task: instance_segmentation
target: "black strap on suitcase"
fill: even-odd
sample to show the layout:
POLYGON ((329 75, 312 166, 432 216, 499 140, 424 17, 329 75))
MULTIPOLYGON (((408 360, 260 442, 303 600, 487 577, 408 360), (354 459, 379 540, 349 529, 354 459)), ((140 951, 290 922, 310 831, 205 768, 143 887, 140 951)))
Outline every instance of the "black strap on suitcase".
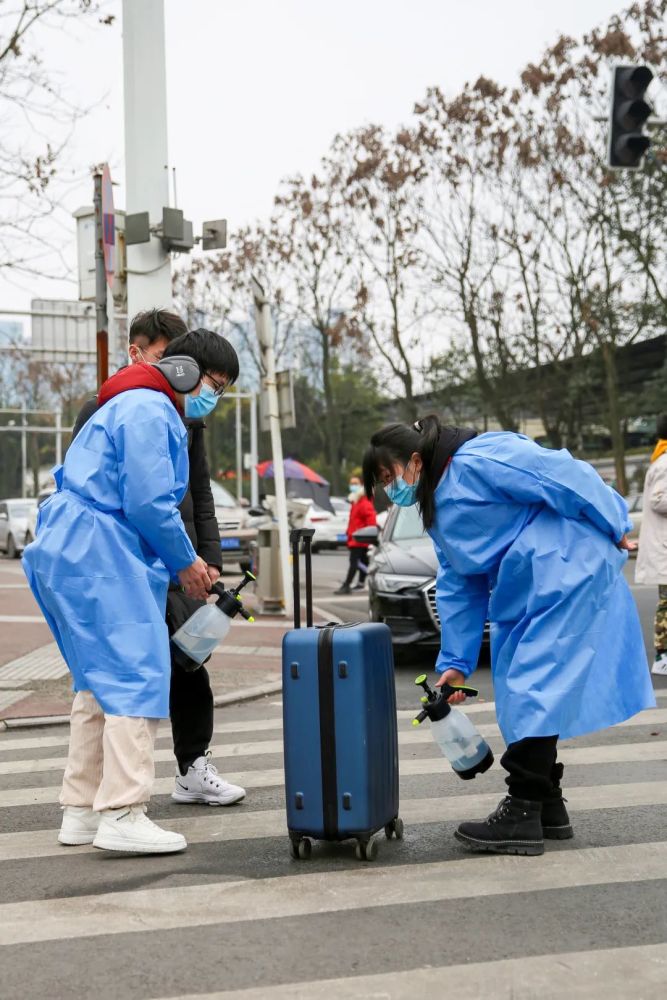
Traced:
MULTIPOLYGON (((333 625, 321 629, 318 638, 318 673, 320 740, 324 833, 326 839, 336 840, 338 836, 338 802, 334 700, 333 625)), ((306 601, 306 627, 313 627, 312 565, 312 539, 315 529, 293 529, 290 535, 293 559, 294 607, 294 628, 301 628, 299 547, 302 539, 304 544, 306 601)))

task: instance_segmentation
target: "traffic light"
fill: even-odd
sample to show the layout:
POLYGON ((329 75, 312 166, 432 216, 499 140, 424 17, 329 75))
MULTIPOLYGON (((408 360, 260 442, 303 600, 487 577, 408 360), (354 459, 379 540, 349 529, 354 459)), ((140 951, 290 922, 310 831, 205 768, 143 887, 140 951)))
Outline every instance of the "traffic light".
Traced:
POLYGON ((622 169, 638 169, 643 156, 652 144, 650 138, 643 134, 643 128, 653 109, 644 99, 645 93, 653 77, 653 73, 647 65, 633 66, 622 65, 612 68, 612 86, 609 130, 608 165, 613 168, 622 169))

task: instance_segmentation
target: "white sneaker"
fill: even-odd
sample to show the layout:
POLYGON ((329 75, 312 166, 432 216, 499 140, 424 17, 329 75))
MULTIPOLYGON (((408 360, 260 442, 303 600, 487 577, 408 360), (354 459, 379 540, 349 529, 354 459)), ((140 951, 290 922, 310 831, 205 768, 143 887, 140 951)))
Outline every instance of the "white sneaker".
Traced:
POLYGON ((205 803, 211 805, 230 805, 243 799, 247 792, 241 787, 225 781, 218 773, 217 768, 210 762, 210 753, 196 759, 183 777, 177 768, 175 783, 175 789, 171 797, 173 801, 180 803, 205 803))
POLYGON ((63 817, 61 827, 58 836, 58 840, 61 844, 71 846, 85 845, 92 843, 97 832, 100 818, 98 813, 93 812, 92 808, 82 807, 64 806, 63 811, 63 817))
POLYGON ((98 831, 93 841, 93 846, 105 850, 147 854, 169 853, 183 851, 188 846, 185 838, 180 834, 162 829, 146 816, 146 805, 134 805, 128 807, 103 811, 100 816, 98 831))
POLYGON ((656 659, 651 668, 651 672, 656 675, 667 675, 667 653, 663 652, 656 659))

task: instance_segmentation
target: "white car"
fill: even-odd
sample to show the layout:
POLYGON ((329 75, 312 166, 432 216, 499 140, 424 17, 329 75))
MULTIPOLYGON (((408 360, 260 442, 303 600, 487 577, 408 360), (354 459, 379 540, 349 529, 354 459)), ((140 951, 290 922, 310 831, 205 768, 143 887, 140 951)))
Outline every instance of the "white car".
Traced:
POLYGON ((18 498, 0 501, 0 550, 4 551, 10 558, 18 558, 25 546, 26 534, 33 515, 37 505, 35 500, 18 498))
POLYGON ((242 570, 251 569, 252 559, 252 547, 257 538, 257 529, 251 526, 247 512, 227 489, 212 479, 211 486, 215 508, 216 518, 220 534, 220 542, 223 556, 227 561, 238 562, 242 570))
POLYGON ((311 500, 302 527, 315 529, 312 544, 313 553, 323 549, 334 549, 347 545, 347 529, 351 504, 346 499, 337 497, 330 497, 335 514, 320 507, 311 500))

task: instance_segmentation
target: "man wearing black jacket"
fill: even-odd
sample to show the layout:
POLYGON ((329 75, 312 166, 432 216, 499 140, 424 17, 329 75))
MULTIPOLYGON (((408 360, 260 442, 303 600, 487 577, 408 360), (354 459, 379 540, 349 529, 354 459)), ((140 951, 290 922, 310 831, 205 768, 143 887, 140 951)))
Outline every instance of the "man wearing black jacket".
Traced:
MULTIPOLYGON (((182 803, 232 804, 245 797, 245 790, 224 780, 210 761, 209 747, 213 732, 214 701, 208 672, 171 643, 171 664, 170 713, 177 769, 173 800, 182 803)), ((222 567, 220 538, 210 483, 210 472, 205 449, 203 419, 186 417, 190 469, 188 490, 179 508, 187 532, 198 555, 206 562, 212 585, 220 578, 222 567)), ((158 362, 173 342, 187 335, 187 327, 177 314, 157 309, 137 314, 129 328, 129 364, 158 362)), ((167 600, 167 624, 171 635, 203 603, 187 597, 175 584, 171 584, 167 600)), ((210 332, 215 347, 216 371, 220 372, 220 350, 222 346, 225 380, 212 389, 218 399, 238 376, 238 360, 232 345, 210 332)), ((92 398, 82 407, 73 429, 73 438, 97 408, 97 398, 92 398)))

